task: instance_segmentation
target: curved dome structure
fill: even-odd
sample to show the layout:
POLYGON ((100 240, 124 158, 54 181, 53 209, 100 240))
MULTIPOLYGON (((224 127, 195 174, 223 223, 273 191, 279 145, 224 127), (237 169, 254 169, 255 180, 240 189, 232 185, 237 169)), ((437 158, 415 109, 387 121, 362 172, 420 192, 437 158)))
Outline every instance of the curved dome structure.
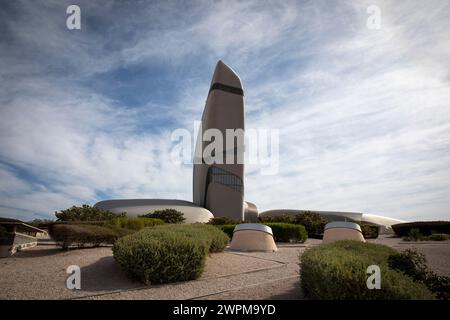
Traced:
POLYGON ((182 200, 158 199, 126 199, 124 200, 108 200, 99 202, 95 204, 95 207, 115 213, 119 213, 126 212, 128 217, 135 217, 153 212, 156 210, 174 209, 184 213, 185 223, 207 223, 213 216, 210 211, 202 207, 197 206, 191 202, 182 200))
POLYGON ((392 225, 400 223, 404 223, 405 221, 400 220, 382 216, 357 212, 328 211, 305 210, 285 209, 277 209, 275 210, 271 210, 265 211, 260 213, 260 216, 268 216, 289 215, 293 216, 307 212, 315 212, 319 214, 325 218, 330 221, 347 221, 378 226, 380 233, 392 233, 392 225))
POLYGON ((261 224, 247 223, 237 225, 234 229, 232 240, 230 246, 230 250, 241 251, 245 251, 247 252, 252 251, 273 252, 277 251, 277 247, 273 238, 273 233, 271 228, 265 225, 261 224))
POLYGON ((323 243, 329 243, 341 240, 353 240, 358 241, 365 242, 364 236, 363 236, 361 228, 358 224, 350 222, 345 222, 340 221, 336 222, 333 222, 326 224, 323 239, 323 243))

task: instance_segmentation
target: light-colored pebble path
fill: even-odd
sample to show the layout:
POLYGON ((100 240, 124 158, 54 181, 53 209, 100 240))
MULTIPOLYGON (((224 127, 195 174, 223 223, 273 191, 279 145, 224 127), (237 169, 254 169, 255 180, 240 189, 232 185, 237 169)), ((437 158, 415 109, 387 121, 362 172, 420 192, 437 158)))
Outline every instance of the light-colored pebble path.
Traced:
MULTIPOLYGON (((299 283, 298 257, 307 248, 321 243, 320 240, 309 239, 305 244, 299 245, 278 244, 280 249, 275 253, 240 253, 227 250, 222 253, 211 254, 207 260, 206 268, 202 276, 197 280, 170 284, 145 286, 138 282, 130 280, 114 261, 111 248, 99 248, 62 251, 58 248, 50 245, 40 246, 18 253, 12 257, 0 259, 0 299, 240 299, 302 299, 299 283), (68 290, 65 285, 67 276, 66 269, 69 265, 78 265, 81 269, 81 290, 68 290)), ((398 250, 414 247, 426 254, 430 266, 439 274, 450 275, 450 241, 440 242, 404 243, 399 239, 383 237, 371 242, 389 245, 398 250)))

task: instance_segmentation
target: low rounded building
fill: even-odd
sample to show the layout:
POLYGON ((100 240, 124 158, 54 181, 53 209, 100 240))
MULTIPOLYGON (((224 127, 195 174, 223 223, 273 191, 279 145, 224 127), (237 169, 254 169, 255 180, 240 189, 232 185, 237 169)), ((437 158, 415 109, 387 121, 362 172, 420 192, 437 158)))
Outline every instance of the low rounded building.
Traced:
POLYGON ((170 209, 174 209, 183 213, 185 219, 184 223, 207 223, 214 216, 208 209, 198 206, 191 202, 182 200, 162 199, 124 199, 122 200, 108 200, 99 202, 95 204, 95 207, 115 213, 120 213, 125 212, 128 217, 136 217, 150 213, 151 213, 157 210, 170 209))
POLYGON ((230 247, 231 250, 240 251, 252 251, 273 252, 278 251, 273 237, 273 233, 271 228, 267 226, 262 224, 252 223, 245 223, 243 224, 237 224, 233 232, 233 235, 230 247))
POLYGON ((352 222, 346 222, 339 221, 335 222, 328 223, 325 227, 323 238, 323 243, 329 243, 341 240, 353 240, 358 241, 365 242, 360 225, 352 222))
POLYGON ((404 223, 405 221, 382 216, 358 212, 329 211, 309 210, 285 209, 275 209, 273 210, 269 210, 259 213, 259 217, 264 217, 284 215, 294 216, 303 214, 307 212, 312 212, 320 214, 324 218, 331 222, 338 221, 349 221, 357 223, 366 224, 378 227, 380 234, 393 234, 392 225, 400 223, 404 223))
POLYGON ((244 204, 244 221, 253 222, 257 222, 258 220, 258 210, 257 206, 253 203, 248 201, 245 201, 244 204))

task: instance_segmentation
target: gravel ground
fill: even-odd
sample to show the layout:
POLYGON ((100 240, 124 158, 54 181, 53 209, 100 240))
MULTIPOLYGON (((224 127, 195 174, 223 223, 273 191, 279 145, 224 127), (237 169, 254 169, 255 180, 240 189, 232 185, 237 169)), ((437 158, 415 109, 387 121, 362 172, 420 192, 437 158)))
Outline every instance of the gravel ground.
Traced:
MULTIPOLYGON (((62 251, 53 245, 43 245, 20 252, 12 257, 0 259, 0 299, 240 299, 302 299, 299 283, 298 257, 307 248, 321 243, 321 240, 309 239, 305 244, 299 245, 278 244, 279 250, 275 253, 240 253, 227 250, 222 253, 213 254, 208 257, 204 274, 197 280, 157 286, 145 286, 138 282, 130 280, 119 268, 113 259, 111 247, 62 251), (64 286, 67 277, 66 268, 70 265, 78 265, 81 269, 81 290, 69 290, 64 286)), ((425 254, 430 265, 437 273, 450 276, 450 241, 410 243, 404 242, 397 238, 382 237, 371 242, 388 245, 398 250, 414 247, 425 254)))

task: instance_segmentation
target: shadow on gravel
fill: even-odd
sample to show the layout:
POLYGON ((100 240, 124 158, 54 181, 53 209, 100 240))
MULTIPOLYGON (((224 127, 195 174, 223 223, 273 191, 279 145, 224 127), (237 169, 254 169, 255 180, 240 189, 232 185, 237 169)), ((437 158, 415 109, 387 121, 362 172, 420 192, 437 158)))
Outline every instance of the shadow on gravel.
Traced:
POLYGON ((52 248, 41 249, 37 250, 33 248, 31 249, 26 249, 18 252, 11 257, 15 258, 28 258, 43 257, 50 256, 58 254, 62 252, 61 248, 56 247, 52 247, 52 248))
POLYGON ((92 264, 81 268, 81 283, 82 291, 99 292, 134 289, 144 287, 142 283, 130 279, 119 267, 112 256, 110 257, 104 257, 92 264))
POLYGON ((274 295, 268 298, 268 300, 303 300, 303 294, 299 284, 298 285, 282 293, 283 294, 274 295))

